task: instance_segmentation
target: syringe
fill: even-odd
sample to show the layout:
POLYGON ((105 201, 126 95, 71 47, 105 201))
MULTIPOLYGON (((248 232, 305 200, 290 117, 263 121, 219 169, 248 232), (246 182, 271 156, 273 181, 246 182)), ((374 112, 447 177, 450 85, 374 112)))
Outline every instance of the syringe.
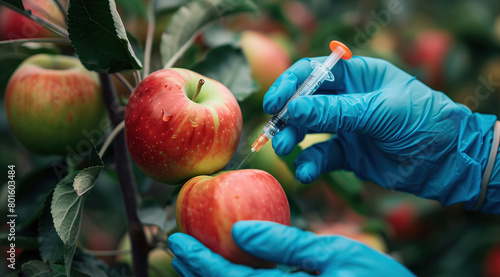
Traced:
POLYGON ((284 128, 288 122, 289 118, 287 114, 287 106, 290 101, 300 96, 311 95, 318 89, 325 80, 333 81, 334 77, 331 71, 333 67, 341 58, 346 60, 351 58, 352 54, 349 48, 339 41, 330 41, 330 49, 333 51, 323 63, 313 61, 310 65, 314 68, 312 72, 297 90, 288 100, 280 111, 269 120, 263 128, 263 132, 259 136, 256 141, 252 144, 251 151, 241 163, 236 170, 239 169, 252 153, 259 151, 265 143, 284 128))

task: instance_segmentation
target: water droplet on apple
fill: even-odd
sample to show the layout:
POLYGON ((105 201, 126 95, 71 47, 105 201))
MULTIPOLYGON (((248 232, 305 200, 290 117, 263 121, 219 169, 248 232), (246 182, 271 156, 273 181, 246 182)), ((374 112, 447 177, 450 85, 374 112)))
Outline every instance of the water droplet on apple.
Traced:
POLYGON ((179 89, 181 89, 183 88, 179 85, 177 85, 175 86, 179 89))
POLYGON ((171 138, 173 139, 176 139, 177 137, 177 135, 175 134, 174 135, 173 134, 171 138))
POLYGON ((166 122, 168 122, 172 117, 172 115, 167 112, 166 113, 163 109, 162 112, 162 120, 166 122))
POLYGON ((190 119, 191 124, 192 128, 193 126, 194 128, 199 126, 199 123, 195 120, 197 120, 197 118, 194 120, 190 119))
POLYGON ((171 90, 173 88, 169 85, 167 83, 164 87, 168 90, 171 90))

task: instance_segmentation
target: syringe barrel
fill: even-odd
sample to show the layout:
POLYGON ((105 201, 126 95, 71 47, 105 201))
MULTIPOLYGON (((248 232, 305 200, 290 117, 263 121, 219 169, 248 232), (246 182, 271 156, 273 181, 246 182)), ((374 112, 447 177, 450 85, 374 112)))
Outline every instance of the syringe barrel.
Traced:
POLYGON ((330 70, 332 69, 335 64, 339 61, 346 52, 342 47, 338 47, 333 50, 333 51, 327 58, 323 64, 330 70))

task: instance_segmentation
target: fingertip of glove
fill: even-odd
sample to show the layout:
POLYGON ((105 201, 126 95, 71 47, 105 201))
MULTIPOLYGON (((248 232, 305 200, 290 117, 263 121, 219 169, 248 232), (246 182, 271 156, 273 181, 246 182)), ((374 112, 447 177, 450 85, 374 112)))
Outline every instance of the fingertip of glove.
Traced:
POLYGON ((171 265, 180 277, 181 276, 188 276, 188 271, 185 267, 185 265, 181 262, 179 258, 175 257, 174 258, 171 263, 171 265))
POLYGON ((302 163, 297 166, 296 171, 296 177, 301 183, 306 184, 310 184, 317 178, 314 176, 317 170, 314 164, 308 163, 302 163))

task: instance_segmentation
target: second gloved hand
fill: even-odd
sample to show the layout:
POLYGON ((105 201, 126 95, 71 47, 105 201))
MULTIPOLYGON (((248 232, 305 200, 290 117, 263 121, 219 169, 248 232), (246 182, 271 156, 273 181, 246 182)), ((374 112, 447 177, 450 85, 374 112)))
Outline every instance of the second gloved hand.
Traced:
MULTIPOLYGON (((438 200, 444 205, 464 202, 466 209, 472 209, 477 202, 482 175, 491 149, 495 116, 472 113, 468 108, 454 102, 441 92, 435 91, 386 61, 354 56, 351 60, 339 62, 334 68, 335 81, 324 83, 316 95, 300 97, 291 101, 288 106, 290 124, 273 138, 273 146, 277 154, 286 156, 307 132, 328 132, 337 134, 331 140, 305 149, 296 159, 296 177, 304 183, 310 183, 323 172, 342 169, 353 171, 361 178, 371 180, 386 188, 413 193, 422 197, 438 200)), ((312 70, 309 59, 303 59, 282 74, 266 95, 264 101, 264 110, 270 114, 275 114, 312 70)), ((499 201, 492 202, 487 199, 482 210, 486 212, 498 212, 499 201)))
MULTIPOLYGON (((298 267, 314 273, 318 273, 322 276, 346 276, 394 276, 401 277, 414 276, 411 272, 398 262, 386 255, 356 241, 340 236, 319 236, 296 228, 265 221, 241 221, 234 224, 232 231, 232 236, 235 243, 245 251, 259 258, 277 263, 298 267)), ((314 276, 304 272, 289 274, 277 269, 256 269, 246 266, 231 263, 219 255, 212 252, 191 236, 184 234, 177 233, 170 236, 168 243, 169 247, 176 256, 171 264, 181 276, 201 276, 205 277, 226 276, 236 277, 259 276, 266 277, 283 276, 314 276)))

